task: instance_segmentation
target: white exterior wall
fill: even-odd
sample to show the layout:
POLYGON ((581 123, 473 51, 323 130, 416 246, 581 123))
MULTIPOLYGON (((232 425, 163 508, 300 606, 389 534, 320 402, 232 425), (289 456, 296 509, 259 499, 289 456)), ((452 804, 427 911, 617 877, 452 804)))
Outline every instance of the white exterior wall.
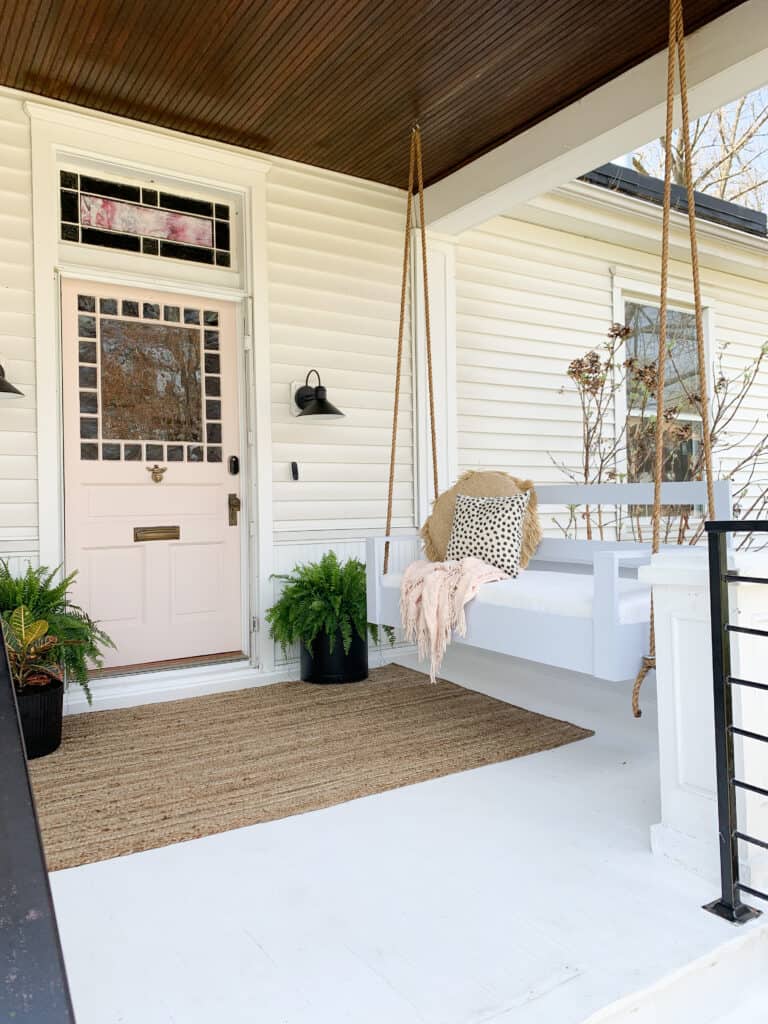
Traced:
POLYGON ((458 244, 456 266, 458 442, 460 471, 481 467, 498 468, 542 482, 562 482, 563 478, 552 465, 548 452, 576 467, 581 453, 580 417, 575 394, 561 394, 569 361, 584 351, 601 343, 612 319, 612 292, 607 260, 584 258, 585 241, 507 218, 498 218, 482 231, 470 232, 458 244))
MULTIPOLYGON (((361 535, 383 529, 388 476, 404 221, 403 197, 393 189, 281 163, 271 169, 268 180, 268 214, 274 505, 274 529, 278 539, 305 538, 309 533, 361 535), (289 383, 303 379, 310 368, 317 368, 329 391, 329 399, 346 414, 346 419, 327 422, 297 419, 289 413, 289 383), (299 463, 300 480, 291 481, 290 461, 299 463)), ((398 527, 414 524, 412 390, 410 353, 405 354, 398 440, 398 463, 393 522, 398 527)))
MULTIPOLYGON (((269 171, 267 191, 269 302, 272 387, 272 418, 274 571, 285 574, 297 563, 315 560, 332 547, 340 558, 365 557, 364 536, 383 531, 388 477, 404 219, 403 197, 392 189, 280 161, 269 171), (290 383, 303 380, 310 368, 316 368, 329 390, 329 399, 346 414, 345 420, 296 419, 289 411, 290 383), (290 461, 299 463, 299 481, 291 480, 290 461)), ((410 351, 406 348, 398 434, 398 461, 392 525, 397 528, 414 526, 413 388, 410 351)), ((286 663, 280 649, 274 650, 277 665, 286 663)), ((272 591, 277 598, 282 585, 276 580, 272 591)))
MULTIPOLYGON (((503 469, 541 483, 566 481, 553 459, 578 472, 582 450, 580 413, 576 396, 565 373, 571 360, 593 348, 599 351, 613 320, 624 321, 623 298, 634 293, 658 303, 660 208, 580 184, 531 203, 517 218, 501 217, 459 239, 456 256, 458 459, 460 471, 480 466, 503 469)), ((731 378, 740 373, 768 339, 768 242, 699 221, 702 280, 711 358, 724 341, 728 343, 723 367, 731 378)), ((678 306, 693 300, 690 270, 686 249, 687 219, 675 214, 670 292, 678 306)), ((759 418, 767 429, 768 367, 767 362, 729 437, 734 441, 759 418)), ((727 454, 714 470, 726 474, 746 449, 744 445, 727 454)))
MULTIPOLYGON (((346 555, 363 555, 363 538, 384 528, 404 212, 403 195, 395 189, 268 157, 272 165, 267 178, 267 296, 254 294, 255 304, 266 300, 271 372, 273 568, 280 572, 333 546, 346 555), (289 383, 317 367, 332 400, 348 414, 342 421, 304 423, 289 414, 289 383), (290 479, 290 461, 299 463, 300 481, 290 479)), ((480 466, 497 467, 544 482, 563 479, 549 455, 577 467, 581 446, 576 396, 561 393, 569 360, 602 342, 609 323, 624 316, 615 306, 614 278, 639 282, 653 295, 658 286, 659 209, 587 186, 567 186, 456 240, 441 238, 434 250, 446 257, 440 295, 433 294, 433 311, 457 309, 434 340, 437 347, 456 333, 442 364, 457 370, 438 393, 438 410, 456 386, 456 451, 446 453, 451 473, 480 466)), ((0 264, 0 361, 26 397, 0 402, 0 555, 20 563, 37 555, 36 414, 35 399, 30 130, 21 95, 0 90, 0 264)), ((702 225, 703 286, 716 339, 729 341, 728 364, 731 373, 746 363, 766 338, 768 246, 731 230, 702 225)), ((410 352, 407 344, 400 420, 394 526, 409 529, 415 522, 415 401, 410 352)), ((691 293, 681 221, 676 221, 672 286, 684 297, 691 293)), ((767 408, 768 378, 763 377, 744 409, 745 428, 767 408)))
MULTIPOLYGON (((267 294, 254 287, 254 305, 265 304, 267 333, 258 330, 254 344, 268 345, 271 375, 272 549, 267 571, 284 572, 300 561, 314 559, 333 546, 341 557, 364 556, 364 536, 384 530, 405 206, 399 191, 320 169, 266 158, 271 165, 267 180, 267 294), (296 419, 289 412, 289 383, 303 380, 310 368, 318 368, 331 400, 346 413, 346 420, 327 422, 296 419), (300 481, 291 480, 290 461, 298 462, 300 481)), ((15 570, 39 559, 36 439, 36 417, 52 413, 36 409, 31 129, 22 94, 0 89, 0 317, 0 359, 10 380, 24 390, 24 397, 0 400, 0 557, 8 559, 15 570)), ((398 436, 398 458, 393 527, 411 529, 415 523, 414 393, 408 320, 398 436)), ((279 583, 267 589, 276 595, 279 583)))
MULTIPOLYGON (((275 160, 268 177, 268 296, 254 295, 254 303, 267 301, 272 367, 273 512, 275 541, 280 544, 318 540, 317 553, 337 539, 359 540, 384 526, 399 297, 404 205, 397 190, 305 166, 275 160), (289 413, 289 382, 301 380, 313 366, 319 370, 332 400, 348 415, 345 420, 319 424, 294 418, 289 413), (299 462, 300 481, 290 479, 290 461, 299 462)), ((18 558, 19 563, 37 556, 37 528, 35 366, 30 127, 22 96, 0 91, 0 266, 0 359, 9 378, 25 392, 25 398, 0 401, 0 557, 18 558)), ((399 454, 394 513, 395 527, 411 527, 414 522, 413 447, 414 437, 410 350, 407 340, 398 442, 399 454)), ((284 552, 276 560, 282 568, 284 552)))
POLYGON ((0 249, 0 361, 9 380, 24 392, 24 398, 0 399, 0 557, 8 558, 14 566, 37 554, 36 419, 34 392, 35 368, 30 129, 20 102, 0 93, 0 249))

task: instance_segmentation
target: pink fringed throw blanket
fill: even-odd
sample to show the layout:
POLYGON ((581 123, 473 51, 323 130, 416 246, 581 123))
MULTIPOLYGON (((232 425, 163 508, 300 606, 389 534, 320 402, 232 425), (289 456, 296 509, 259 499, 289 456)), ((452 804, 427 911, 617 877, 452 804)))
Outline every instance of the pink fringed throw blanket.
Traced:
POLYGON ((467 557, 457 561, 433 562, 420 560, 410 564, 404 573, 401 585, 400 611, 406 639, 417 644, 420 659, 430 657, 430 681, 434 683, 453 630, 460 636, 466 635, 465 606, 477 593, 482 584, 509 578, 507 574, 475 557, 467 557))

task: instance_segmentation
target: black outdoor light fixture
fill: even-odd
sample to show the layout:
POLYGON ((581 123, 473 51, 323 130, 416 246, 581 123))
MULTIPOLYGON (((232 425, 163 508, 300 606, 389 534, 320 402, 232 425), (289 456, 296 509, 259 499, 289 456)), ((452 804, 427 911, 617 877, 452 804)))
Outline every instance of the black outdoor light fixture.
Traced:
POLYGON ((4 368, 0 364, 0 394, 6 394, 19 396, 23 396, 23 392, 17 388, 6 379, 4 368))
POLYGON ((321 383, 319 372, 315 368, 308 372, 304 385, 297 389, 294 396, 295 403, 300 409, 299 416, 322 415, 328 417, 340 418, 346 415, 327 400, 327 390, 321 383), (308 381, 313 373, 317 378, 317 386, 311 386, 308 381))

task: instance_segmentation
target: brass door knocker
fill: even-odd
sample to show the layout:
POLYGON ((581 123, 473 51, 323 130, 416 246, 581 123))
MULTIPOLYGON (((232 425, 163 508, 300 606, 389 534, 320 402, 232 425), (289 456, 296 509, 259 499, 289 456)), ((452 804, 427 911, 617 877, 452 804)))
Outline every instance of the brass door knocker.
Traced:
POLYGON ((168 467, 161 467, 156 464, 151 467, 145 467, 147 471, 151 473, 152 482, 159 483, 163 481, 163 477, 168 467))

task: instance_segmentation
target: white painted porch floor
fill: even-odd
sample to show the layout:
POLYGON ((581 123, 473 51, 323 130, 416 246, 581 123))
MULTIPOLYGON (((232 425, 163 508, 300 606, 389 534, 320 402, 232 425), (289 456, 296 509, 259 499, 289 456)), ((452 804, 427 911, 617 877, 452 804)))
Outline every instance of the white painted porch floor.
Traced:
POLYGON ((456 647, 449 652, 443 675, 487 693, 595 729, 595 737, 562 748, 381 794, 325 810, 53 874, 52 883, 79 1024, 340 1024, 477 1024, 481 1022, 578 1024, 598 1010, 743 933, 699 909, 716 894, 713 885, 650 854, 649 826, 659 819, 654 702, 650 685, 644 693, 645 717, 632 720, 627 688, 456 647))

